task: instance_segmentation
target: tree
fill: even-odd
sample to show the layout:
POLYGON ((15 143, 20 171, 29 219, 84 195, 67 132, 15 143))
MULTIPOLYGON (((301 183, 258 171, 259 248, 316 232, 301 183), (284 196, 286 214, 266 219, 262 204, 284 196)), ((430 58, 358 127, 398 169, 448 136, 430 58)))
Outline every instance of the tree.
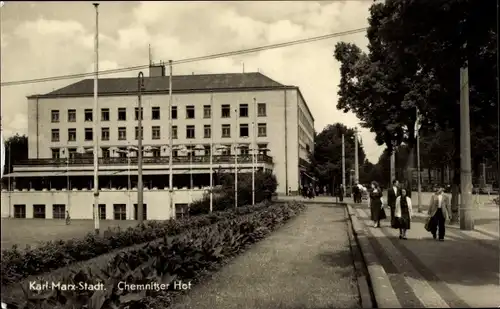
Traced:
MULTIPOLYGON (((348 128, 344 125, 339 123, 327 126, 324 130, 315 136, 315 142, 314 151, 310 156, 310 163, 308 172, 316 177, 319 181, 319 185, 331 187, 333 183, 340 184, 342 181, 342 134, 344 134, 345 152, 346 180, 349 181, 349 170, 354 169, 354 129, 348 128)), ((358 144, 358 159, 360 163, 359 171, 361 176, 363 169, 362 164, 366 161, 366 157, 361 140, 358 144)))
MULTIPOLYGON (((454 141, 455 191, 459 182, 459 124, 459 68, 467 64, 469 68, 471 119, 472 130, 483 134, 471 136, 473 145, 479 145, 483 148, 474 148, 476 156, 483 159, 493 157, 497 159, 498 152, 492 153, 491 149, 498 149, 498 140, 487 140, 486 136, 496 136, 495 109, 496 90, 495 86, 496 56, 495 1, 455 0, 388 0, 381 4, 375 4, 371 7, 370 26, 368 30, 369 54, 364 54, 349 44, 341 43, 336 47, 335 56, 342 64, 341 70, 342 78, 338 108, 353 110, 377 135, 377 142, 383 143, 395 128, 403 131, 404 138, 397 142, 404 142, 412 150, 415 142, 411 129, 414 120, 408 111, 418 108, 422 117, 422 135, 430 135, 441 130, 452 130, 454 141), (366 115, 369 109, 373 115, 366 115)), ((409 164, 414 151, 409 151, 409 164)), ((455 201, 454 210, 458 209, 455 201)))
POLYGON ((5 140, 5 161, 4 174, 12 173, 13 169, 13 165, 14 165, 21 160, 25 160, 28 159, 28 139, 26 135, 21 135, 17 134, 5 140))

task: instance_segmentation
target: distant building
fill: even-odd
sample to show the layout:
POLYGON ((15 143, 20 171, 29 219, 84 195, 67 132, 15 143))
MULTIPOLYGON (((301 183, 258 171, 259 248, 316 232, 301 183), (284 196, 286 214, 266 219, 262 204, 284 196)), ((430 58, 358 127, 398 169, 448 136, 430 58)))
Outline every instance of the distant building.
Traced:
MULTIPOLYGON (((94 116, 99 118, 98 136, 100 165, 99 178, 102 219, 134 219, 138 210, 131 206, 137 196, 133 191, 137 181, 137 166, 136 149, 138 133, 138 78, 99 78, 99 111, 93 111, 93 79, 86 79, 43 95, 28 96, 28 127, 29 159, 14 166, 14 172, 9 174, 11 187, 17 191, 2 195, 2 216, 53 217, 70 208, 71 218, 91 218, 93 170, 94 116), (72 207, 66 206, 73 199, 72 207)), ((235 73, 173 76, 172 132, 173 142, 173 186, 177 189, 174 196, 177 211, 181 214, 186 204, 201 197, 209 185, 210 178, 209 153, 213 154, 213 169, 234 172, 236 153, 240 172, 251 172, 251 151, 256 148, 258 169, 273 170, 279 183, 277 192, 297 191, 308 159, 306 154, 313 149, 314 119, 298 87, 283 85, 259 73, 235 73), (192 177, 195 190, 181 189, 190 187, 192 177), (214 148, 209 147, 212 139, 214 148)), ((163 66, 153 65, 150 69, 150 77, 145 77, 145 89, 142 93, 143 144, 145 148, 143 171, 143 181, 148 191, 144 193, 147 219, 164 219, 173 216, 165 210, 169 202, 168 187, 169 163, 169 79, 163 66)))

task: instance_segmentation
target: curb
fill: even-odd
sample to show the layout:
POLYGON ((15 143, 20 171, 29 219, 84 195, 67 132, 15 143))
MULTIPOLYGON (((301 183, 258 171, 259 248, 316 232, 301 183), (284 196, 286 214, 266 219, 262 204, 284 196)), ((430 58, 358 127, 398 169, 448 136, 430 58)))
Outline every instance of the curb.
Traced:
MULTIPOLYGON (((361 256, 368 273, 366 280, 368 288, 371 288, 372 296, 372 308, 402 308, 400 303, 392 286, 388 276, 375 253, 373 248, 367 236, 367 232, 364 227, 364 224, 358 219, 354 210, 351 205, 346 204, 346 208, 355 241, 360 252, 361 252, 361 256)), ((367 304, 363 302, 363 308, 367 308, 367 304)))
MULTIPOLYGON (((354 231, 352 225, 351 220, 346 220, 348 228, 347 232, 352 256, 354 264, 354 268, 356 276, 357 282, 358 291, 360 296, 360 302, 361 308, 366 309, 373 308, 377 308, 375 299, 373 294, 373 290, 370 286, 369 278, 367 275, 368 271, 364 263, 362 253, 357 243, 354 235, 354 231)), ((349 213, 346 203, 345 208, 346 217, 349 218, 349 213)))

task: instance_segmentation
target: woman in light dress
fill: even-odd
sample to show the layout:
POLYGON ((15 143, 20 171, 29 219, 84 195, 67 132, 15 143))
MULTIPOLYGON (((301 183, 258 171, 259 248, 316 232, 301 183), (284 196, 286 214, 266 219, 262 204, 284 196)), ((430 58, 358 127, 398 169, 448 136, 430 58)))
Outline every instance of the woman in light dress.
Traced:
POLYGON ((410 224, 413 213, 412 207, 411 198, 407 196, 407 193, 405 189, 401 189, 401 195, 397 197, 395 204, 395 208, 394 215, 397 220, 396 220, 394 228, 399 229, 400 233, 399 238, 402 239, 407 239, 406 233, 410 228, 410 224))

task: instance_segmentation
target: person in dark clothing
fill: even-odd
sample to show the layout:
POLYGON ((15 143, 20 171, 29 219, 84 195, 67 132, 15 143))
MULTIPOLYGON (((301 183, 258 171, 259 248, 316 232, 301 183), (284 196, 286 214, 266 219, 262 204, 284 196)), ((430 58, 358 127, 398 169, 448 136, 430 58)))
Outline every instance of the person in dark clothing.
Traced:
POLYGON ((400 233, 399 238, 402 239, 407 239, 406 233, 410 228, 411 216, 412 218, 413 214, 411 199, 406 195, 406 190, 402 189, 400 193, 402 194, 396 198, 395 205, 395 209, 394 214, 395 218, 394 222, 393 227, 399 229, 400 233))
POLYGON ((344 188, 342 184, 340 184, 338 192, 339 200, 341 202, 343 202, 344 194, 345 193, 344 188))
POLYGON ((380 187, 377 182, 373 181, 371 184, 370 200, 371 220, 373 221, 374 227, 380 227, 380 221, 386 218, 384 210, 381 208, 383 207, 382 200, 383 195, 380 187))
MULTIPOLYGON (((394 213, 395 213, 395 211, 396 201, 397 197, 401 195, 401 190, 399 186, 399 181, 397 180, 393 180, 392 185, 392 187, 388 189, 387 203, 390 208, 390 211, 391 225, 393 228, 397 224, 394 213)), ((405 192, 406 194, 406 189, 405 192)))
POLYGON ((445 233, 445 224, 447 220, 450 221, 451 219, 451 206, 449 197, 443 193, 444 189, 443 187, 439 187, 436 192, 431 198, 428 212, 429 218, 429 228, 432 235, 435 240, 439 236, 439 241, 444 241, 445 233), (437 235, 438 231, 440 235, 437 235))
POLYGON ((353 193, 353 199, 355 203, 361 203, 361 191, 357 182, 352 189, 353 193))

